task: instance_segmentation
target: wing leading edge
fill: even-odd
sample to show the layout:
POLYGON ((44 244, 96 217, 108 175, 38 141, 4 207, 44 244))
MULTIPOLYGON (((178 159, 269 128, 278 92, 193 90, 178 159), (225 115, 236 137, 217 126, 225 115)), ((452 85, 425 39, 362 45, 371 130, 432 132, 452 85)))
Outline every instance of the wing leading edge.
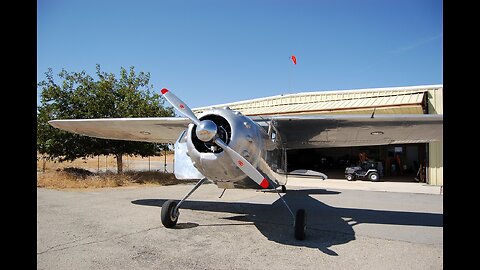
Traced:
POLYGON ((422 143, 443 140, 443 115, 418 115, 411 114, 407 115, 377 115, 373 118, 369 115, 350 115, 306 116, 277 116, 270 118, 287 149, 312 148, 357 146, 370 145, 379 145, 409 143, 422 143))
POLYGON ((165 117, 157 118, 116 118, 94 119, 76 119, 54 120, 49 121, 49 124, 57 128, 82 135, 99 138, 108 139, 151 142, 158 143, 175 143, 182 131, 185 130, 190 122, 187 118, 165 117))
MULTIPOLYGON (((263 125, 271 121, 279 134, 282 141, 287 149, 337 147, 410 143, 421 143, 443 140, 443 115, 377 115, 373 118, 369 115, 338 115, 296 116, 284 116, 264 117, 254 120, 263 125)), ((66 131, 98 138, 165 143, 175 143, 182 131, 188 127, 190 120, 186 118, 168 117, 160 118, 120 118, 52 120, 48 122, 53 126, 66 131)))

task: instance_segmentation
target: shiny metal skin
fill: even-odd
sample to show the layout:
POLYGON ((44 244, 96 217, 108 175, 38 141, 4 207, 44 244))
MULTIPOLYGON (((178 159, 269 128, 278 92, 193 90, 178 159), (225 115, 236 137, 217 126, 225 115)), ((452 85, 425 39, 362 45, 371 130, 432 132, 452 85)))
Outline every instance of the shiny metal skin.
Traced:
POLYGON ((217 132, 217 126, 213 121, 209 120, 202 120, 196 129, 196 134, 199 139, 204 142, 207 142, 211 140, 216 136, 217 132))
MULTIPOLYGON (((272 145, 266 130, 249 118, 234 111, 227 109, 214 109, 205 112, 198 117, 201 122, 212 121, 217 127, 217 131, 222 130, 218 135, 228 146, 241 155, 271 181, 277 184, 280 182, 275 178, 277 173, 273 172, 265 160, 268 148, 276 149, 272 145)), ((193 164, 201 174, 221 186, 229 186, 237 188, 260 188, 257 184, 240 170, 229 155, 218 146, 218 151, 209 150, 216 144, 212 141, 205 141, 197 135, 197 129, 203 129, 204 127, 199 128, 190 123, 186 134, 187 152, 193 164)))

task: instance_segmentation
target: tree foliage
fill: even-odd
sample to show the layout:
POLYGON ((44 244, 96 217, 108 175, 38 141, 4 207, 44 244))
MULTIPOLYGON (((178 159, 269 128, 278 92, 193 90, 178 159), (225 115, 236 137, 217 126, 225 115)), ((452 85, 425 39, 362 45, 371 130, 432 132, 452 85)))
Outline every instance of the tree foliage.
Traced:
POLYGON ((40 154, 44 155, 49 159, 55 159, 61 161, 71 161, 75 159, 95 156, 101 154, 106 155, 113 154, 117 157, 118 173, 122 172, 122 155, 139 155, 143 157, 157 154, 165 145, 143 142, 99 139, 66 132, 55 128, 48 124, 48 120, 59 119, 117 118, 128 117, 165 117, 174 115, 173 108, 163 108, 164 98, 158 93, 152 93, 153 86, 149 84, 150 74, 142 72, 136 74, 133 66, 128 71, 122 67, 118 78, 112 73, 103 72, 97 63, 96 68, 96 80, 84 71, 78 72, 69 72, 64 69, 58 74, 61 82, 56 82, 51 68, 45 74, 47 78, 37 84, 41 89, 41 104, 37 109, 37 149, 40 154))

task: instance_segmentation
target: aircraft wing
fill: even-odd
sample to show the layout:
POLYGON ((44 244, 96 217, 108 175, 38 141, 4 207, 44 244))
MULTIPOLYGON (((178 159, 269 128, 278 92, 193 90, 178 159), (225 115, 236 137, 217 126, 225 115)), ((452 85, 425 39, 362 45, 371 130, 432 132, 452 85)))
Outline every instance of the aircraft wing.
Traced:
MULTIPOLYGON (((412 114, 400 115, 377 115, 372 118, 371 115, 338 115, 294 116, 273 116, 269 119, 273 124, 279 134, 282 141, 287 149, 312 148, 357 146, 370 145, 379 145, 409 143, 422 143, 443 140, 443 115, 427 115, 429 114, 417 115, 412 114)), ((265 124, 265 116, 261 119, 265 124)))
POLYGON ((175 143, 182 131, 186 129, 188 125, 191 121, 187 118, 165 117, 158 117, 156 118, 113 118, 91 119, 80 119, 54 120, 48 121, 52 126, 66 131, 97 138, 122 140, 152 142, 157 143, 175 143))

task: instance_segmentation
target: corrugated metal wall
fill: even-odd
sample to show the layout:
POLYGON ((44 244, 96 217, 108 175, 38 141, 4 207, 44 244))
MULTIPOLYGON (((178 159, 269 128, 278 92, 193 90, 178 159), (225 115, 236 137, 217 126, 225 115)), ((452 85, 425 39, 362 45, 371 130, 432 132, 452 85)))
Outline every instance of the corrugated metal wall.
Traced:
POLYGON ((258 115, 286 115, 290 114, 294 115, 305 114, 343 114, 347 113, 356 114, 368 114, 372 113, 375 107, 377 114, 423 114, 422 101, 426 92, 432 89, 437 89, 442 86, 436 85, 432 86, 418 87, 402 87, 352 90, 324 91, 290 94, 263 98, 198 108, 192 109, 196 114, 201 113, 205 110, 213 108, 221 108, 227 106, 234 110, 242 112, 242 114, 251 116, 258 115))
MULTIPOLYGON (((443 141, 441 142, 435 142, 429 143, 429 162, 427 174, 427 179, 429 184, 434 185, 443 185, 443 141)), ((443 114, 443 87, 435 90, 429 90, 427 94, 428 94, 428 114, 443 114)))

